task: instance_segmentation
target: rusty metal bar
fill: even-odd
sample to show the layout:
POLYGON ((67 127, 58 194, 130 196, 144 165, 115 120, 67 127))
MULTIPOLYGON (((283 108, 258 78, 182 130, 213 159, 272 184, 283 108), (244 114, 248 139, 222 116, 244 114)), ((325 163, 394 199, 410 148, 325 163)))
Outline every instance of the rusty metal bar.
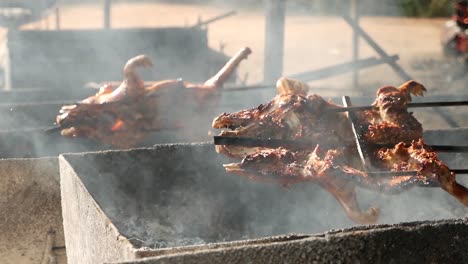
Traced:
MULTIPOLYGON (((377 52, 380 56, 384 58, 388 57, 388 55, 356 22, 350 16, 345 13, 343 13, 342 17, 354 30, 357 33, 377 52)), ((388 63, 391 67, 404 81, 408 81, 413 79, 398 63, 394 62, 390 62, 388 63)), ((458 123, 449 115, 442 110, 437 108, 433 110, 439 115, 452 127, 459 127, 458 123)))
MULTIPOLYGON (((342 16, 345 21, 353 28, 354 32, 361 36, 382 58, 387 58, 390 56, 379 46, 359 25, 359 24, 348 15, 347 14, 343 14, 342 16)), ((412 78, 398 63, 389 61, 388 63, 394 70, 404 81, 408 81, 412 79, 412 78)))
MULTIPOLYGON (((354 69, 363 69, 375 66, 386 63, 390 60, 396 60, 400 59, 398 55, 393 55, 388 58, 381 59, 374 57, 363 59, 356 62, 349 62, 336 65, 306 72, 290 75, 286 77, 296 79, 306 82, 323 79, 337 75, 346 73, 354 69)), ((260 84, 244 86, 226 87, 222 92, 229 91, 227 92, 242 91, 253 90, 270 88, 275 87, 275 83, 269 84, 260 84)))
MULTIPOLYGON (((408 106, 410 108, 414 108, 433 107, 442 107, 457 106, 461 106, 468 105, 468 101, 454 101, 452 102, 427 102, 413 103, 409 103, 408 106)), ((328 109, 328 111, 337 112, 352 112, 370 110, 375 109, 375 107, 371 106, 352 106, 350 107, 336 108, 332 108, 328 109)))
POLYGON ((382 58, 370 57, 365 59, 339 64, 333 66, 327 67, 320 69, 292 75, 288 76, 289 78, 296 79, 307 82, 321 79, 331 77, 337 75, 346 73, 355 69, 363 69, 387 63, 390 61, 397 61, 400 57, 397 55, 393 55, 386 58, 382 58))
POLYGON ((214 17, 204 21, 198 21, 196 25, 191 26, 191 28, 195 28, 205 26, 207 25, 223 19, 233 16, 237 14, 237 11, 230 11, 225 13, 214 17))

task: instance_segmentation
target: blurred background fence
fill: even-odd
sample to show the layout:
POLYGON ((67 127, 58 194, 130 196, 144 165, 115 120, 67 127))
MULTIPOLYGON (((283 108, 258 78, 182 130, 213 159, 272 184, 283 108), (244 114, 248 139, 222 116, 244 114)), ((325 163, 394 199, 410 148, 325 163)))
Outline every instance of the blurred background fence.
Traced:
MULTIPOLYGON (((360 0, 360 11, 362 15, 406 16, 413 17, 445 17, 451 15, 453 11, 453 0, 364 0, 360 0)), ((346 10, 348 1, 338 0, 288 0, 288 5, 293 10, 301 10, 305 12, 320 14, 335 14, 342 10, 346 10)), ((246 8, 259 8, 263 5, 263 1, 253 0, 113 0, 116 2, 159 2, 174 3, 197 4, 212 4, 240 6, 246 8)), ((99 0, 60 0, 64 4, 74 4, 95 2, 97 3, 102 2, 99 0)))

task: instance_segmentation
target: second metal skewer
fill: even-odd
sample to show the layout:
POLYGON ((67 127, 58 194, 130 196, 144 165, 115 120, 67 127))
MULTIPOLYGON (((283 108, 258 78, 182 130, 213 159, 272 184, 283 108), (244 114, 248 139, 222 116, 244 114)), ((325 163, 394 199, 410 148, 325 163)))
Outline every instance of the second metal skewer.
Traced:
MULTIPOLYGON (((440 107, 457 106, 468 105, 468 101, 453 101, 451 102, 428 102, 412 103, 408 103, 407 107, 412 108, 433 107, 440 107)), ((376 109, 376 107, 372 106, 351 106, 349 107, 342 107, 332 108, 328 109, 328 111, 337 112, 349 112, 362 111, 376 109)))

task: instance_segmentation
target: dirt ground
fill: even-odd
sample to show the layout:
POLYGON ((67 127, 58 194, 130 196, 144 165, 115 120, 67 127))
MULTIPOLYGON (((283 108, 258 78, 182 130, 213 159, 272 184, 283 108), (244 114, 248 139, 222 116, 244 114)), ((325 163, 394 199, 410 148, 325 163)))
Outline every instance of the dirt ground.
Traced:
MULTIPOLYGON (((430 95, 444 94, 463 95, 468 94, 464 89, 468 80, 461 65, 443 57, 440 42, 441 27, 447 19, 424 19, 385 17, 365 17, 361 19, 361 26, 391 55, 396 54, 400 56, 399 62, 412 77, 426 86, 430 95)), ((329 66, 350 61, 352 57, 352 30, 340 17, 326 16, 313 16, 288 14, 286 21, 285 40, 284 75, 293 74, 329 66)), ((241 65, 240 76, 248 74, 247 83, 261 82, 263 77, 263 53, 265 20, 262 10, 239 10, 237 15, 209 25, 209 45, 214 49, 219 49, 223 44, 225 53, 232 56, 240 47, 247 46, 252 47, 253 53, 246 62, 241 65)), ((195 24, 199 17, 206 19, 231 10, 226 7, 154 3, 136 3, 134 4, 115 4, 112 9, 112 17, 111 26, 115 28, 136 27, 156 27, 183 26, 195 24)), ((314 92, 327 96, 356 95, 364 95, 373 96, 376 89, 384 85, 400 85, 402 81, 387 64, 364 70, 360 74, 360 89, 352 90, 352 75, 348 74, 311 83, 314 92)), ((101 5, 80 5, 61 8, 61 25, 62 29, 98 28, 103 26, 103 15, 101 5)), ((445 128, 448 124, 429 111, 427 115, 421 114, 420 119, 431 119, 435 125, 431 128, 445 128)), ((48 25, 50 29, 54 28, 55 17, 52 15, 48 20, 25 26, 29 28, 44 28, 48 25)), ((365 58, 378 55, 361 39, 360 57, 365 58)), ((459 109, 449 109, 449 115, 464 112, 459 109)), ((456 119, 463 125, 468 125, 463 116, 456 119)))

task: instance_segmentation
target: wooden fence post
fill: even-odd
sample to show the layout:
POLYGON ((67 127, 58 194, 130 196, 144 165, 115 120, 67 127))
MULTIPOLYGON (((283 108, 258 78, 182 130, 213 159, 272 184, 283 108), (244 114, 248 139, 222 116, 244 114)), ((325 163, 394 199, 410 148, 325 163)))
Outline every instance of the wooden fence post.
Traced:
POLYGON ((266 16, 264 58, 264 82, 270 82, 275 81, 282 75, 283 71, 284 47, 285 16, 286 10, 286 0, 266 0, 266 16))
POLYGON ((105 29, 109 29, 110 28, 111 18, 111 0, 104 0, 104 27, 105 29))
MULTIPOLYGON (((353 33, 352 44, 353 42, 352 58, 353 62, 357 62, 359 59, 359 34, 354 30, 353 29, 353 33)), ((359 24, 359 11, 358 0, 351 0, 351 15, 356 23, 359 24)), ((359 74, 360 70, 356 69, 353 73, 353 87, 356 91, 359 87, 359 74)))

